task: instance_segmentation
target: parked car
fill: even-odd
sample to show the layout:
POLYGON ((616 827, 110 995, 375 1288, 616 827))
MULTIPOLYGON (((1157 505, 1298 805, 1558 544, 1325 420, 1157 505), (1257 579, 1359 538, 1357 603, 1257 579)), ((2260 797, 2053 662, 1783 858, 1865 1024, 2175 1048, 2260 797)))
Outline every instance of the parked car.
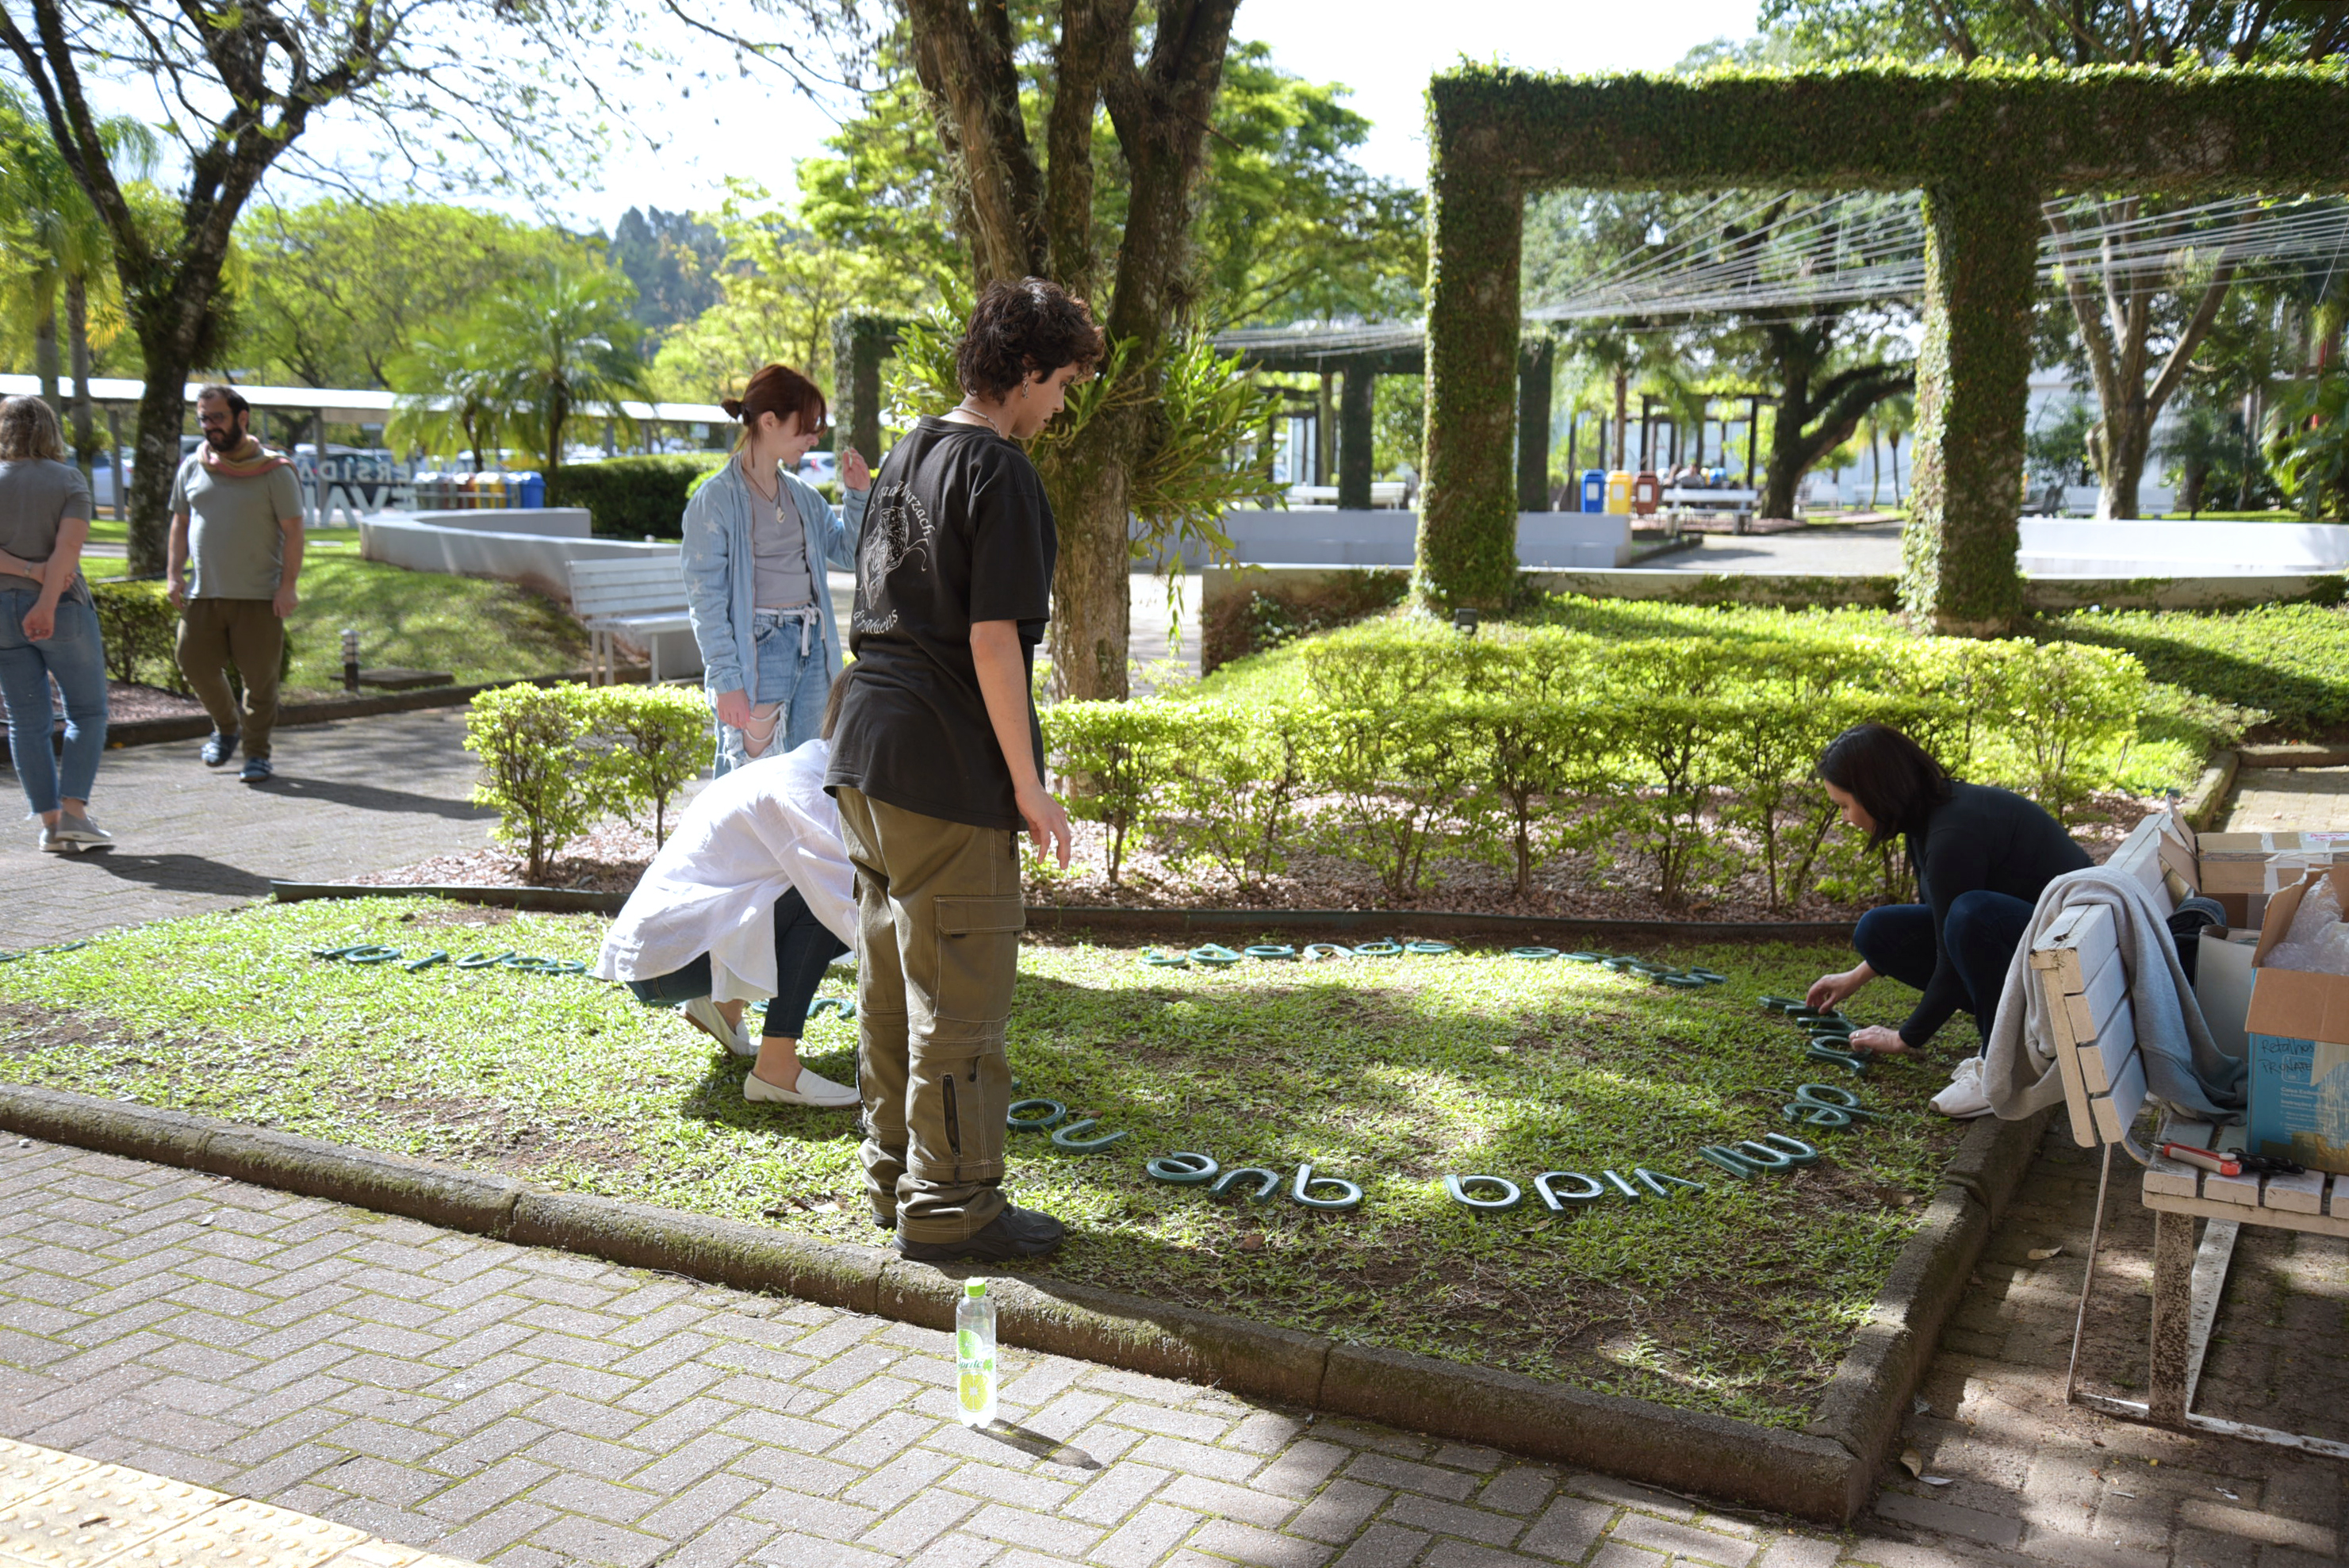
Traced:
POLYGON ((837 478, 837 460, 835 452, 823 451, 811 451, 803 455, 798 466, 798 475, 811 483, 818 483, 837 478))

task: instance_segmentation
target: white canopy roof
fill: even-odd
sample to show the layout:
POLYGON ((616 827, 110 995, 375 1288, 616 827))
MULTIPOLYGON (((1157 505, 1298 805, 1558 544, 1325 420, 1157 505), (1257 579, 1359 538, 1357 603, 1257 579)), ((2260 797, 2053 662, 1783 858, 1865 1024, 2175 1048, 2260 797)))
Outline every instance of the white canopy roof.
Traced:
MULTIPOLYGON (((237 389, 255 409, 293 411, 315 411, 337 423, 381 424, 388 419, 400 395, 387 389, 239 385, 237 389)), ((630 419, 667 423, 725 424, 732 422, 719 406, 682 403, 650 403, 630 400, 620 405, 630 419)), ((88 392, 95 402, 135 405, 144 395, 144 382, 137 379, 92 377, 88 392)), ((0 375, 0 395, 36 395, 41 390, 38 377, 22 375, 0 375)), ((60 398, 71 398, 75 382, 68 377, 59 379, 60 398)), ((202 383, 189 382, 184 390, 185 400, 192 404, 202 383)))

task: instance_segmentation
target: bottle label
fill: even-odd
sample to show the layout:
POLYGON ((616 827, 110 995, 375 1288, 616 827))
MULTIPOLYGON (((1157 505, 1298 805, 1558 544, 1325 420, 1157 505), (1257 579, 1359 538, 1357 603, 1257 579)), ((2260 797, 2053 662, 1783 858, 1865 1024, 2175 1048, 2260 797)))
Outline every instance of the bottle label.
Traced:
POLYGON ((996 1358, 991 1348, 985 1345, 977 1333, 968 1330, 957 1330, 958 1396, 962 1408, 974 1412, 982 1411, 987 1405, 996 1368, 996 1358))

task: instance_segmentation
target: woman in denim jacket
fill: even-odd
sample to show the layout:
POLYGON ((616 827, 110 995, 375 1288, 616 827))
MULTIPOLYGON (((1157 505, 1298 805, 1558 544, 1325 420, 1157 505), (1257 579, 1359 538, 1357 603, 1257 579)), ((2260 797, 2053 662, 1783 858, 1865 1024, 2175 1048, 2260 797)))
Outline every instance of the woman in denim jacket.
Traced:
POLYGON ((812 382, 786 366, 768 365, 751 378, 742 398, 721 405, 744 424, 734 457, 692 495, 684 513, 682 560, 688 610, 718 723, 717 775, 773 752, 789 751, 817 734, 828 688, 842 666, 841 643, 825 573, 827 562, 852 571, 872 475, 863 456, 852 450, 843 454, 840 473, 847 493, 843 516, 792 471, 826 431, 826 401, 812 382))

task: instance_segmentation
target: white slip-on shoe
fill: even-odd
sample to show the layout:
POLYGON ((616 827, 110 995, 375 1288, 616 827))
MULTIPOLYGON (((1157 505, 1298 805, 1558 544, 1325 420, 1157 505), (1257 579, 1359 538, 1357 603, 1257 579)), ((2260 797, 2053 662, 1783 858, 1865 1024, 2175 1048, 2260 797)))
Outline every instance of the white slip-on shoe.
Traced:
POLYGON ((819 1108, 853 1108, 859 1104, 859 1096, 855 1088, 834 1083, 802 1064, 795 1088, 784 1090, 758 1076, 754 1071, 745 1076, 743 1090, 745 1099, 751 1102, 805 1106, 819 1108))
POLYGON ((45 825, 40 831, 38 844, 41 852, 54 854, 73 854, 79 852, 80 845, 67 836, 57 826, 45 825))
POLYGON ((1988 1114, 1992 1108, 1982 1085, 1982 1060, 1978 1057, 1968 1057, 1958 1064, 1949 1085, 1934 1096, 1930 1103, 1935 1110, 1953 1118, 1969 1119, 1988 1114))
POLYGON ((739 1056, 756 1057, 759 1046, 743 1026, 729 1024, 712 999, 701 996, 683 1004, 678 1010, 688 1022, 723 1045, 732 1054, 739 1056))

